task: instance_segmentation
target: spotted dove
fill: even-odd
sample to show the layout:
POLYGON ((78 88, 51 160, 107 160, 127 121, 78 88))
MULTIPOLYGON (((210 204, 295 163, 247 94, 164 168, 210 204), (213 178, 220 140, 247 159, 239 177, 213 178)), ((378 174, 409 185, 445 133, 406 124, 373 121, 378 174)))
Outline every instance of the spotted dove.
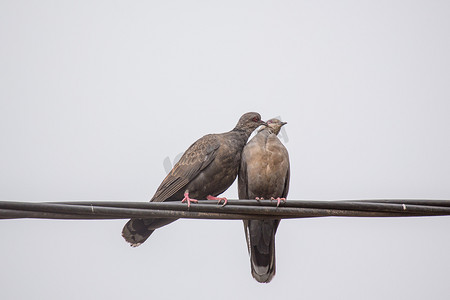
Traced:
MULTIPOLYGON (((245 147, 242 153, 242 157, 238 180, 238 187, 239 199, 274 199, 278 200, 278 205, 281 199, 285 200, 289 188, 290 168, 288 152, 277 136, 282 126, 286 123, 276 119, 270 119, 267 123, 249 142, 245 147)), ((252 275, 258 282, 265 283, 270 282, 274 275, 276 270, 275 257, 275 234, 280 221, 276 219, 265 219, 263 220, 244 220, 244 227, 251 265, 251 271, 252 275)))
MULTIPOLYGON (((204 136, 192 144, 184 153, 180 159, 162 182, 150 201, 155 202, 187 200, 188 205, 198 199, 227 199, 215 197, 227 190, 236 178, 240 164, 242 151, 251 133, 259 126, 266 124, 257 112, 250 112, 242 115, 234 129, 228 132, 219 134, 211 134, 204 136)), ((172 218, 157 218, 141 219, 135 218, 128 221, 124 227, 122 233, 123 238, 134 247, 138 246, 147 240, 154 230, 177 220, 172 218)))

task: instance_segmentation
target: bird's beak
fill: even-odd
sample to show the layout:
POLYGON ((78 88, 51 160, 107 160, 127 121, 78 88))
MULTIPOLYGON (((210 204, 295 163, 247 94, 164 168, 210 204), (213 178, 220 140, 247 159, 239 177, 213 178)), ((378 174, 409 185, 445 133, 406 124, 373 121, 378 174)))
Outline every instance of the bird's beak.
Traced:
POLYGON ((281 126, 283 126, 287 124, 287 122, 281 122, 281 126))
POLYGON ((268 126, 268 125, 265 121, 261 120, 260 121, 260 125, 268 126))

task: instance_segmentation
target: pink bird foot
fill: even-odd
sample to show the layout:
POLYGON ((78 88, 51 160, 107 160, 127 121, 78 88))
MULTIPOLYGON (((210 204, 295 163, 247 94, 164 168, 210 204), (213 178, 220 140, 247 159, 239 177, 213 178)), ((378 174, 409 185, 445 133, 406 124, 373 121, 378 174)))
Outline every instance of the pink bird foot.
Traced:
POLYGON ((260 200, 264 200, 264 198, 262 197, 256 197, 255 200, 259 201, 260 200))
POLYGON ((270 201, 271 200, 277 200, 277 208, 280 204, 282 200, 285 204, 286 202, 286 198, 281 198, 279 197, 275 199, 274 197, 271 197, 270 201))
POLYGON ((182 203, 187 202, 188 206, 189 209, 191 202, 194 203, 198 203, 198 200, 190 198, 189 199, 189 194, 190 193, 186 192, 184 193, 184 197, 181 201, 182 203))
POLYGON ((209 195, 207 196, 207 200, 218 200, 218 204, 220 204, 222 200, 223 202, 224 200, 224 205, 223 203, 222 207, 226 205, 228 201, 227 198, 223 197, 216 197, 209 195))

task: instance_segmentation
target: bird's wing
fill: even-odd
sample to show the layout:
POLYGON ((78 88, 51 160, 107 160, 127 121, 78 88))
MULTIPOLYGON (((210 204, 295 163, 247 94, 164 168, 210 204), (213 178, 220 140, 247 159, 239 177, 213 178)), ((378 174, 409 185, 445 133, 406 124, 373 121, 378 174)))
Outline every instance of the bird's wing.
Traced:
POLYGON ((282 194, 282 198, 287 198, 287 195, 289 190, 290 174, 290 163, 288 166, 287 172, 285 178, 285 184, 282 194))
POLYGON ((240 167, 238 179, 238 195, 239 199, 248 199, 249 195, 248 194, 248 189, 247 168, 247 161, 245 147, 244 150, 242 154, 240 167))
MULTIPOLYGON (((280 197, 286 198, 289 190, 290 172, 290 166, 289 155, 287 149, 275 135, 271 135, 268 141, 268 147, 277 154, 273 156, 276 161, 269 162, 273 164, 273 174, 279 178, 281 178, 284 185, 282 188, 280 197)), ((277 188, 278 192, 281 190, 277 188)))
POLYGON ((154 196, 150 201, 157 202, 162 202, 172 196, 185 186, 193 179, 215 159, 217 152, 217 150, 220 146, 220 142, 215 134, 211 134, 203 137, 198 140, 188 148, 163 181, 158 188, 154 196))

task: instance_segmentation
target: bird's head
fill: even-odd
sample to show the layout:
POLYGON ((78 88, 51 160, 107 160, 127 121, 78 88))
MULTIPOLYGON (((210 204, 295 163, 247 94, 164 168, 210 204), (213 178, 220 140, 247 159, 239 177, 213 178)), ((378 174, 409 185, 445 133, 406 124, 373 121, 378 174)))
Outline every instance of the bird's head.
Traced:
POLYGON ((286 125, 288 123, 286 122, 282 122, 281 120, 277 119, 271 119, 267 121, 265 127, 262 128, 269 128, 276 136, 280 131, 282 126, 286 125))
POLYGON ((267 123, 261 120, 261 117, 259 113, 253 112, 248 112, 241 116, 235 128, 235 130, 244 131, 250 134, 258 127, 261 125, 267 125, 267 123))

